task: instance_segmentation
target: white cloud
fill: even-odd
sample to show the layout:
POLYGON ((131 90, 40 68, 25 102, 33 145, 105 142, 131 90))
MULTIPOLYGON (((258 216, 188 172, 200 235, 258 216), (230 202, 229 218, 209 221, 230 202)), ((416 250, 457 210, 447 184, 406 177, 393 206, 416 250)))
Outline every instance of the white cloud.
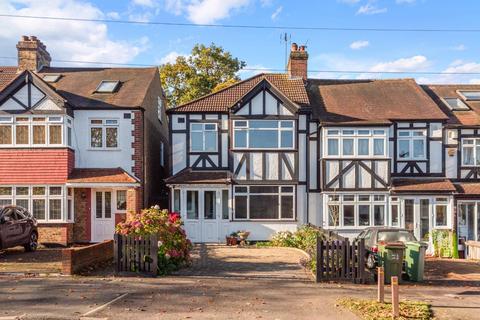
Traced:
POLYGON ((359 41, 355 41, 349 45, 352 50, 358 50, 369 46, 369 41, 363 40, 357 40, 359 41))
POLYGON ((378 63, 371 67, 369 71, 380 72, 402 72, 415 71, 419 70, 424 69, 431 65, 430 61, 426 57, 422 55, 418 55, 406 58, 402 58, 392 61, 378 63))
POLYGON ((396 3, 399 4, 412 4, 416 2, 416 0, 396 0, 396 3))
POLYGON ((280 6, 272 13, 271 18, 273 20, 277 20, 278 16, 279 16, 283 9, 283 6, 280 6))
POLYGON ((337 0, 337 2, 349 4, 355 4, 360 2, 360 0, 337 0))
POLYGON ((117 20, 121 18, 119 13, 114 11, 110 12, 109 11, 106 15, 107 17, 112 19, 117 20))
MULTIPOLYGON (((144 38, 138 42, 133 42, 112 40, 109 36, 107 24, 95 22, 63 21, 24 19, 0 19, 0 52, 9 56, 16 56, 16 50, 15 46, 21 35, 36 35, 46 46, 51 55, 53 60, 104 61, 119 63, 129 62, 147 47, 148 38, 144 38)), ((104 19, 105 15, 100 9, 91 4, 74 0, 39 1, 33 0, 24 0, 20 2, 12 0, 2 0, 0 4, 0 12, 6 14, 41 16, 48 12, 49 16, 72 17, 91 19, 104 19)))
POLYGON ((255 64, 257 65, 247 65, 245 68, 238 71, 238 76, 243 79, 245 79, 261 73, 267 73, 269 72, 268 68, 260 64, 255 64), (249 69, 247 70, 244 69, 249 69))
POLYGON ((154 0, 132 0, 132 4, 140 6, 148 7, 153 8, 157 6, 158 5, 156 1, 154 0))
POLYGON ((167 11, 176 15, 186 14, 188 20, 197 24, 209 24, 230 17, 233 11, 237 11, 249 5, 253 0, 177 0, 165 0, 165 8, 167 11))
POLYGON ((176 51, 171 51, 166 55, 158 60, 158 64, 164 64, 171 63, 171 64, 175 63, 177 58, 180 56, 187 56, 187 54, 180 53, 176 51))
POLYGON ((452 50, 457 51, 464 51, 468 48, 463 44, 458 44, 460 45, 457 45, 451 48, 452 50))
POLYGON ((273 0, 260 0, 261 6, 264 7, 268 7, 273 5, 273 0))
POLYGON ((359 15, 370 15, 379 14, 387 12, 387 8, 380 8, 377 6, 371 3, 367 3, 359 8, 356 14, 359 15))
POLYGON ((480 73, 480 63, 472 62, 465 62, 461 60, 454 60, 447 68, 442 71, 444 74, 437 75, 428 77, 424 77, 417 79, 421 83, 429 83, 433 84, 436 83, 440 84, 449 83, 464 83, 479 84, 480 82, 478 78, 478 74, 460 74, 463 73, 480 73), (456 74, 450 74, 452 73, 458 73, 456 74))
POLYGON ((480 84, 480 79, 472 79, 468 82, 471 84, 480 84))

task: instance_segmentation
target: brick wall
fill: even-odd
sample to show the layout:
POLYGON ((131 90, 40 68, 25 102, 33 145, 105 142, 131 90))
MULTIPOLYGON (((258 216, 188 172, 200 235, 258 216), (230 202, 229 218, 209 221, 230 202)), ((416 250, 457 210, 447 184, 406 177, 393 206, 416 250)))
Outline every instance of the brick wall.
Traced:
POLYGON ((114 241, 112 240, 83 247, 70 248, 62 250, 62 273, 68 275, 73 275, 86 268, 92 266, 112 260, 114 255, 114 241))
POLYGON ((66 246, 74 241, 73 234, 73 223, 68 223, 54 224, 51 223, 47 224, 38 224, 39 240, 40 243, 57 244, 61 245, 66 246))
POLYGON ((65 183, 74 165, 74 152, 70 149, 66 148, 56 149, 4 149, 0 150, 0 184, 61 184, 65 183))
POLYGON ((91 242, 91 188, 75 188, 74 191, 74 203, 75 223, 73 227, 74 239, 75 242, 91 242))
POLYGON ((133 127, 132 136, 134 137, 134 141, 132 144, 133 152, 132 159, 134 163, 132 170, 133 174, 141 181, 141 186, 138 191, 137 200, 140 208, 144 206, 143 192, 144 184, 144 145, 144 114, 140 111, 133 112, 134 116, 132 120, 133 127))
POLYGON ((143 205, 141 199, 141 188, 131 188, 127 190, 127 220, 130 219, 132 214, 140 212, 143 207, 143 205))

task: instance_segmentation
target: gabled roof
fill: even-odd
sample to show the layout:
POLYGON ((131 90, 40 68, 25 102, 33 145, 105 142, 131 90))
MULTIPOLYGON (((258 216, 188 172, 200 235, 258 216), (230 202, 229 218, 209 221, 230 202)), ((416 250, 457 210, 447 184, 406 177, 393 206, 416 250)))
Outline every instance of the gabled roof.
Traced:
POLYGON ((480 101, 472 101, 470 100, 466 101, 458 92, 458 90, 473 90, 480 91, 480 85, 448 84, 450 85, 423 85, 422 87, 437 104, 449 117, 448 125, 480 126, 480 101), (459 111, 454 111, 447 107, 441 98, 457 98, 462 100, 471 110, 459 111))
POLYGON ((17 67, 1 66, 0 67, 0 91, 1 91, 12 81, 16 78, 17 74, 17 67))
POLYGON ((309 99, 302 79, 292 79, 286 74, 259 74, 216 92, 168 110, 168 112, 227 112, 249 92, 262 81, 266 80, 292 102, 300 106, 309 106, 309 99))
POLYGON ((381 124, 389 121, 408 120, 447 120, 448 118, 429 97, 413 79, 371 80, 334 80, 308 79, 307 90, 312 104, 313 116, 325 124, 353 123, 360 124, 381 124))
POLYGON ((40 77, 46 74, 57 74, 61 75, 58 81, 49 84, 75 108, 113 109, 120 108, 138 108, 142 107, 146 95, 152 81, 157 77, 159 77, 158 68, 64 68, 48 67, 43 69, 38 73, 40 77), (96 90, 102 80, 116 80, 120 81, 120 85, 119 89, 112 93, 97 93, 96 90))

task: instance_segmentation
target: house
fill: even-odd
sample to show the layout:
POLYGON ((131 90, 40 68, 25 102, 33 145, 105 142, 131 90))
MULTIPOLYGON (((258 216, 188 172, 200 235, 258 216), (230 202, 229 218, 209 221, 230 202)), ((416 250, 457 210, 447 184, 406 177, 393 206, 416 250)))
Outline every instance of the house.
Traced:
POLYGON ((50 66, 51 58, 44 44, 34 36, 23 36, 17 44, 18 56, 18 65, 14 67, 0 67, 0 206, 15 204, 29 209, 39 222, 39 241, 66 244, 74 242, 96 242, 113 238, 115 224, 124 219, 129 212, 138 212, 141 208, 162 202, 162 180, 168 171, 168 129, 164 100, 157 68, 90 68, 78 67, 64 68, 50 66))
MULTIPOLYGON (((239 230, 250 230, 252 240, 266 240, 275 232, 286 230, 294 231, 299 225, 310 223, 352 237, 368 226, 393 226, 409 228, 419 239, 428 239, 433 229, 456 229, 456 204, 461 197, 470 196, 474 199, 480 195, 479 172, 475 165, 476 153, 474 135, 479 134, 479 106, 452 90, 445 92, 446 98, 458 98, 469 106, 470 111, 448 111, 441 101, 433 97, 440 86, 421 87, 412 79, 370 80, 332 80, 308 78, 308 54, 304 47, 293 44, 286 74, 259 74, 217 92, 168 110, 171 147, 171 176, 165 180, 171 190, 171 209, 182 213, 189 238, 198 242, 220 242, 230 233, 239 230), (458 160, 462 151, 457 144, 459 133, 463 142, 467 160, 458 160)), ((469 201, 467 210, 476 210, 476 202, 469 201)), ((471 99, 478 99, 478 91, 469 95, 471 99)))

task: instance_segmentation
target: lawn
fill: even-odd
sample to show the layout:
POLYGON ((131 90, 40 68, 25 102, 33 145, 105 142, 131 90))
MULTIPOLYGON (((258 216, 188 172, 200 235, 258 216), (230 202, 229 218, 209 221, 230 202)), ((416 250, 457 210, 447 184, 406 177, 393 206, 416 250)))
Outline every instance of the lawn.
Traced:
MULTIPOLYGON (((362 319, 369 320, 375 320, 392 319, 392 305, 389 303, 383 303, 383 304, 373 300, 369 300, 349 298, 342 298, 337 301, 338 305, 343 307, 351 311, 357 315, 362 319)), ((430 306, 429 304, 423 302, 407 301, 402 301, 400 304, 400 317, 397 319, 416 319, 427 320, 433 318, 430 306)))

